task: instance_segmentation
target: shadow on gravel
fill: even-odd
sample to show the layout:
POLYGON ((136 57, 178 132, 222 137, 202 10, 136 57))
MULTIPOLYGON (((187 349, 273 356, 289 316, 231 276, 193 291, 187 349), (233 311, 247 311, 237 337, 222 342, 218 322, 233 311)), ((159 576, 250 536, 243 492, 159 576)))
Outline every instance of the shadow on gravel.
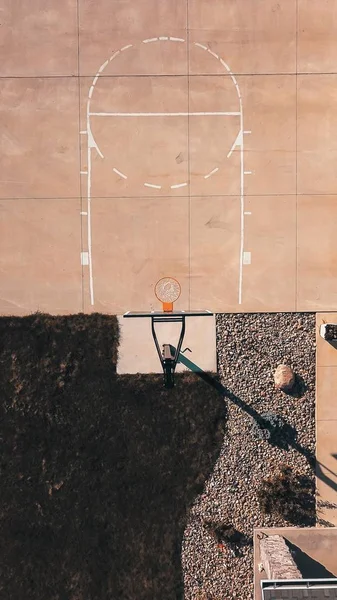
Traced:
POLYGON ((304 395, 308 388, 307 384, 306 383, 302 377, 298 374, 296 374, 295 377, 295 383, 291 391, 287 392, 287 396, 288 395, 295 398, 300 398, 304 395))
MULTIPOLYGON (((286 450, 292 448, 304 456, 312 469, 316 469, 316 476, 334 490, 337 491, 337 484, 327 475, 322 471, 322 467, 332 475, 337 475, 318 461, 313 453, 298 442, 296 438, 296 430, 284 420, 283 427, 276 431, 270 423, 252 407, 225 387, 211 375, 202 371, 200 367, 185 357, 184 355, 180 354, 179 361, 190 369, 222 395, 248 414, 262 429, 269 430, 270 434, 269 443, 286 450)), ((302 378, 298 378, 299 382, 297 390, 303 391, 303 385, 305 385, 302 378)))

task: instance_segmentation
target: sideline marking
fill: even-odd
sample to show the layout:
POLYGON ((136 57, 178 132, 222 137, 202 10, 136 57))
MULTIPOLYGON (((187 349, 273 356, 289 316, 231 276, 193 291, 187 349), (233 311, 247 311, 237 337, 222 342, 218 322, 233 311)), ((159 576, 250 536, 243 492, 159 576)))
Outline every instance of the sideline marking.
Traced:
POLYGON ((243 213, 246 215, 250 215, 253 213, 251 212, 247 211, 243 213))
POLYGON ((83 170, 79 172, 81 173, 79 174, 86 175, 88 174, 88 171, 83 170))
POLYGON ((250 265, 251 263, 251 252, 244 252, 243 255, 243 264, 246 265, 250 265))
POLYGON ((81 252, 81 265, 84 266, 88 266, 89 264, 89 254, 86 250, 86 252, 81 252))
POLYGON ((247 175, 251 175, 252 173, 252 171, 244 171, 244 174, 247 175))
POLYGON ((80 215, 86 216, 89 214, 87 212, 83 211, 82 212, 81 210, 80 215))
POLYGON ((127 179, 127 176, 118 170, 119 169, 113 168, 113 171, 118 175, 124 179, 127 179))
POLYGON ((79 132, 81 133, 79 134, 83 135, 87 135, 87 131, 85 130, 79 132))

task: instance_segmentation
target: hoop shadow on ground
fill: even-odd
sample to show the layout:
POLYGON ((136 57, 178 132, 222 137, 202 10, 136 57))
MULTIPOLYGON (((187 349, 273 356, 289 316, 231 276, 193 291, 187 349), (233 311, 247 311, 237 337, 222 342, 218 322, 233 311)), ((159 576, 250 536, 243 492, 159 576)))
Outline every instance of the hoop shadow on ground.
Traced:
MULTIPOLYGON (((336 478, 337 474, 317 460, 315 456, 311 451, 300 444, 296 438, 296 430, 289 424, 285 422, 284 427, 277 436, 271 436, 270 441, 272 444, 286 450, 291 447, 304 456, 313 470, 316 469, 316 475, 320 480, 328 485, 332 490, 337 491, 337 484, 333 479, 323 472, 322 468, 336 478)), ((229 390, 213 377, 209 374, 205 372, 197 365, 181 354, 179 356, 179 362, 184 365, 215 389, 216 389, 221 396, 226 398, 232 402, 241 409, 251 416, 252 419, 268 430, 270 426, 256 410, 229 390)))

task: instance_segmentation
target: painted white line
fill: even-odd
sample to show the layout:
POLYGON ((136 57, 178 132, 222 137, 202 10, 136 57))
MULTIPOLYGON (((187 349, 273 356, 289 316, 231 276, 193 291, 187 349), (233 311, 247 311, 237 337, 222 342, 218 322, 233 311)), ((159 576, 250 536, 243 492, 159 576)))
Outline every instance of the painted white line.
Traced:
POLYGON ((229 152, 227 155, 227 158, 230 158, 235 148, 235 147, 240 146, 242 145, 243 141, 242 131, 240 130, 229 152))
POLYGON ((159 38, 160 41, 165 41, 169 40, 169 38, 164 36, 162 36, 160 37, 159 38))
POLYGON ((251 215, 252 213, 253 212, 245 211, 244 214, 247 215, 251 215))
POLYGON ((81 252, 81 265, 86 266, 90 265, 89 264, 89 253, 87 252, 81 252))
POLYGON ((252 174, 252 171, 244 171, 245 176, 246 175, 248 175, 252 174))
POLYGON ((155 189, 162 189, 162 186, 153 184, 145 183, 144 182, 144 186, 147 187, 155 189))
POLYGON ((99 76, 99 72, 95 77, 93 81, 93 86, 95 86, 100 75, 99 76))
POLYGON ((118 175, 124 179, 127 179, 127 176, 115 168, 113 168, 113 171, 118 175))
POLYGON ((250 130, 246 130, 242 133, 246 134, 250 134, 253 132, 250 130))
POLYGON ((121 49, 120 51, 122 52, 128 49, 133 47, 132 44, 128 44, 130 45, 127 45, 122 48, 121 49))
POLYGON ((228 72, 231 73, 231 71, 229 67, 226 62, 222 59, 220 57, 220 60, 221 64, 225 67, 228 72))
POLYGON ((151 38, 143 40, 143 43, 149 43, 153 42, 158 41, 158 38, 151 38))
POLYGON ((104 156, 100 150, 96 143, 95 142, 95 146, 94 146, 99 155, 103 160, 104 156))
MULTIPOLYGON (((88 168, 87 187, 87 211, 88 215, 87 228, 88 255, 89 265, 89 284, 90 300, 92 307, 94 304, 94 289, 93 276, 92 253, 92 234, 91 211, 91 176, 92 154, 92 148, 88 142, 87 159, 88 168)), ((89 102, 88 100, 87 120, 88 140, 93 139, 90 127, 89 114, 89 102)))
POLYGON ((87 212, 83 211, 81 211, 80 214, 84 216, 87 216, 89 214, 87 212))
POLYGON ((219 60, 219 56, 215 53, 209 49, 207 49, 209 53, 213 56, 218 60, 219 60))
POLYGON ((100 73, 105 69, 109 62, 109 59, 107 59, 101 66, 98 71, 100 73))
POLYGON ((239 294, 238 303, 242 304, 243 275, 243 258, 245 235, 245 222, 244 211, 245 207, 244 188, 244 150, 243 133, 244 129, 243 112, 242 100, 239 96, 240 109, 241 113, 240 120, 240 185, 240 253, 239 276, 239 294))
POLYGON ((87 133, 87 131, 85 130, 81 131, 80 132, 81 135, 86 135, 87 133))
POLYGON ((176 189, 180 188, 185 187, 189 184, 185 183, 181 183, 183 184, 177 184, 169 186, 172 188, 170 189, 176 189))
POLYGON ((207 51, 208 50, 207 46, 201 44, 197 42, 195 42, 195 45, 207 51))
POLYGON ((83 170, 79 172, 81 173, 79 174, 86 175, 88 174, 88 171, 83 170))
POLYGON ((251 264, 251 252, 244 252, 243 255, 243 263, 244 265, 248 265, 251 264))
POLYGON ((167 112, 159 113, 141 113, 143 112, 134 113, 99 112, 90 112, 89 114, 90 116, 109 117, 174 117, 189 116, 187 117, 196 116, 240 116, 241 112, 185 112, 165 113, 167 112))
POLYGON ((172 41, 179 42, 185 42, 185 39, 173 37, 168 38, 172 41))
POLYGON ((219 168, 217 167, 218 168, 214 168, 211 172, 204 176, 205 179, 207 179, 217 172, 218 170, 219 172, 219 168))
POLYGON ((109 62, 111 62, 116 56, 120 54, 120 50, 118 50, 113 54, 112 55, 109 59, 109 62))
POLYGON ((89 128, 88 135, 88 145, 90 148, 94 148, 97 151, 101 158, 104 158, 104 156, 97 145, 95 140, 94 139, 91 131, 89 128))
POLYGON ((94 88, 94 87, 92 84, 89 91, 89 98, 91 99, 94 88))

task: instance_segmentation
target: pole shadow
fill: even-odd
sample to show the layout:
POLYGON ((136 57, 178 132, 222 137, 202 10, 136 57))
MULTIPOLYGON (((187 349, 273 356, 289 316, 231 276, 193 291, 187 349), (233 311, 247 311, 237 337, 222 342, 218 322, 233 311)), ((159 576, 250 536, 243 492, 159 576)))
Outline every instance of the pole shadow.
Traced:
MULTIPOLYGON (((296 433, 295 429, 285 422, 284 428, 280 430, 279 435, 275 436, 271 435, 272 443, 277 446, 286 449, 292 448, 297 452, 304 456, 312 470, 316 469, 316 475, 320 480, 328 485, 332 490, 337 491, 337 483, 330 477, 322 471, 322 467, 332 475, 337 476, 334 472, 318 461, 313 453, 298 442, 296 438, 296 433)), ((201 368, 186 357, 180 353, 179 358, 179 362, 198 375, 204 381, 217 390, 222 397, 226 398, 239 408, 244 411, 257 423, 263 428, 270 431, 273 435, 273 429, 269 422, 253 408, 243 400, 233 393, 208 373, 204 372, 201 368)), ((337 458, 337 455, 333 457, 337 458)))

